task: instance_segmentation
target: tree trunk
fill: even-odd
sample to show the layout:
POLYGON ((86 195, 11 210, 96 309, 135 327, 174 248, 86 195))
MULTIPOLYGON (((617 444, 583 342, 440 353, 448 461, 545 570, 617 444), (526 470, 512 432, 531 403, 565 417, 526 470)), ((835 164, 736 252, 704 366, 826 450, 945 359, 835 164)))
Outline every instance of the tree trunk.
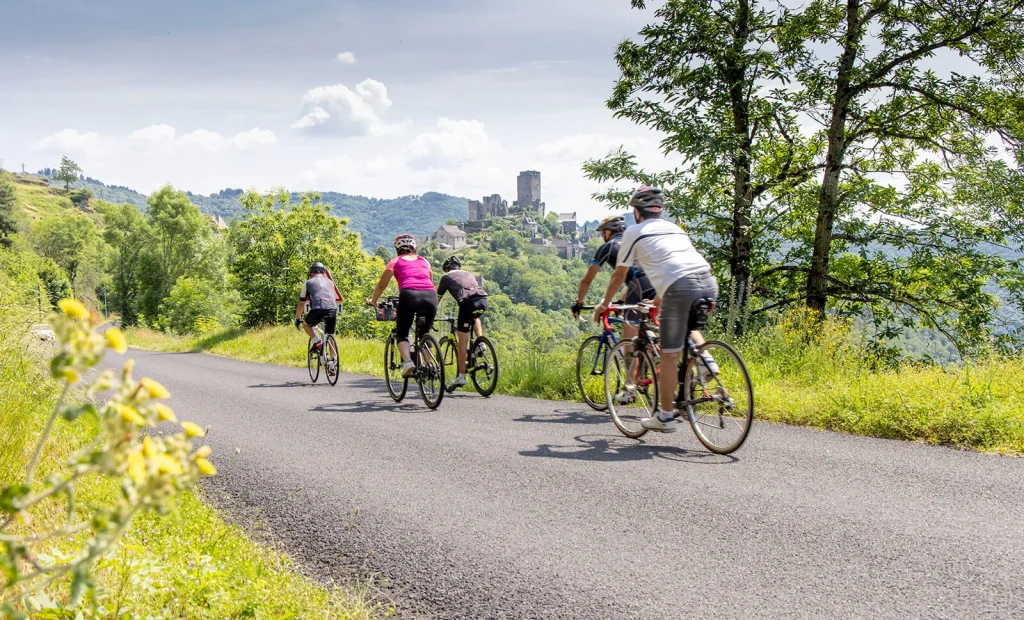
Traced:
POLYGON ((827 287, 834 221, 839 207, 839 189, 840 175, 847 145, 845 133, 849 109, 854 94, 851 84, 851 73, 863 35, 863 24, 860 20, 860 0, 847 0, 847 26, 843 53, 839 63, 834 100, 828 134, 828 146, 816 222, 810 271, 807 279, 806 294, 807 304, 810 309, 823 313, 828 301, 827 287))
MULTIPOLYGON (((738 9, 733 45, 733 56, 726 62, 731 83, 730 96, 733 115, 733 130, 737 145, 733 157, 733 177, 734 181, 732 219, 730 269, 734 292, 732 302, 736 307, 734 312, 730 309, 730 316, 743 317, 750 299, 747 286, 751 273, 751 238, 752 194, 750 181, 752 164, 750 151, 753 140, 747 97, 747 82, 744 49, 749 37, 750 6, 747 0, 740 0, 738 9)), ((728 325, 728 332, 742 335, 744 322, 738 321, 736 325, 728 325)))

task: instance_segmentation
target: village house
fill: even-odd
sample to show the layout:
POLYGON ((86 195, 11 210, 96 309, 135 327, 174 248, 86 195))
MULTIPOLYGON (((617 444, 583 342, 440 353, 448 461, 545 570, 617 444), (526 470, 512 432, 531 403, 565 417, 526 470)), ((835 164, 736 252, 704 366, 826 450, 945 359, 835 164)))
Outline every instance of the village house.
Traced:
POLYGON ((577 225, 576 212, 571 213, 558 213, 557 215, 559 223, 559 229, 562 234, 571 234, 577 232, 577 225))
POLYGON ((568 260, 582 256, 585 252, 585 246, 578 241, 574 240, 560 239, 556 239, 553 244, 557 250, 559 257, 568 260))
POLYGON ((438 244, 442 247, 446 246, 452 249, 460 249, 466 247, 467 243, 466 238, 466 233, 456 226, 450 225, 442 225, 435 234, 434 237, 438 244))

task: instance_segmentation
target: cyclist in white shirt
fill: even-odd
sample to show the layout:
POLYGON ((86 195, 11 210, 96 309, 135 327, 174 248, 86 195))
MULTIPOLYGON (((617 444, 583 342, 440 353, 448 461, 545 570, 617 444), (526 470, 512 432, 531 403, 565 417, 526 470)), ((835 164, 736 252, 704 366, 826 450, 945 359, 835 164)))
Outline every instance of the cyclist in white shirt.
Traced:
MULTIPOLYGON (((648 429, 663 432, 675 432, 674 405, 678 376, 677 368, 690 326, 691 310, 694 302, 702 298, 715 299, 718 294, 718 285, 709 264, 693 245, 687 233, 674 223, 661 219, 664 208, 664 193, 656 187, 641 187, 632 196, 629 203, 633 208, 637 223, 627 228, 621 239, 616 268, 602 302, 595 310, 596 321, 614 298, 634 263, 644 270, 658 294, 661 351, 660 376, 661 405, 652 417, 642 419, 641 424, 648 429)), ((706 353, 703 358, 711 373, 717 373, 717 364, 706 353)), ((704 343, 703 335, 694 330, 689 334, 697 345, 704 343)))

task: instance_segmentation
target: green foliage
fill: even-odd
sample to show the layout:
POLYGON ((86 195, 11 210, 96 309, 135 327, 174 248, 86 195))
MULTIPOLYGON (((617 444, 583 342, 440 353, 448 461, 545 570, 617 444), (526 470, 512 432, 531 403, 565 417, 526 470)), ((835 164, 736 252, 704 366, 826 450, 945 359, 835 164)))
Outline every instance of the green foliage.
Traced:
POLYGON ((74 205, 81 208, 85 206, 93 197, 93 195, 91 191, 87 189, 71 190, 68 197, 74 205))
POLYGON ((214 237, 211 221, 192 204, 186 194, 166 185, 149 197, 146 215, 150 233, 150 242, 145 247, 139 260, 139 310, 148 320, 155 321, 159 314, 161 304, 167 298, 178 279, 186 275, 223 273, 224 250, 222 242, 214 237))
MULTIPOLYGON (((285 323, 293 317, 301 285, 308 277, 309 266, 318 260, 326 265, 344 299, 356 304, 371 290, 384 267, 379 258, 369 256, 362 251, 358 234, 348 230, 346 221, 330 215, 330 206, 320 202, 317 194, 305 194, 297 204, 293 204, 289 194, 282 190, 263 195, 250 191, 242 197, 245 208, 231 229, 231 241, 235 250, 232 271, 243 302, 242 319, 247 326, 285 323)), ((373 329, 364 318, 342 313, 339 317, 339 331, 365 332, 373 329)))
POLYGON ((526 246, 525 242, 520 234, 509 230, 498 230, 493 233, 490 248, 493 251, 500 251, 514 258, 518 257, 522 253, 526 246))
POLYGON ((15 214, 16 198, 14 185, 6 178, 0 177, 0 237, 6 237, 17 232, 17 222, 15 214))
POLYGON ((98 209, 103 215, 103 237, 112 250, 109 265, 113 287, 110 303, 115 312, 120 315, 122 324, 128 326, 135 325, 138 321, 138 310, 137 305, 140 287, 139 273, 143 252, 150 240, 151 236, 148 222, 138 208, 128 203, 118 206, 103 203, 98 209))
POLYGON ((96 223, 88 216, 83 214, 66 213, 48 217, 36 223, 32 228, 32 238, 35 249, 42 255, 53 260, 67 275, 73 290, 78 296, 91 297, 93 287, 101 280, 107 249, 96 223))
POLYGON ((69 191, 71 183, 77 182, 82 171, 78 164, 71 160, 66 156, 62 156, 61 165, 54 175, 54 179, 65 184, 65 191, 69 191))
POLYGON ((232 321, 232 316, 239 301, 237 292, 231 291, 219 291, 211 289, 211 282, 208 278, 187 276, 179 278, 162 304, 158 324, 162 327, 180 334, 202 332, 204 323, 214 322, 219 325, 229 325, 232 321))

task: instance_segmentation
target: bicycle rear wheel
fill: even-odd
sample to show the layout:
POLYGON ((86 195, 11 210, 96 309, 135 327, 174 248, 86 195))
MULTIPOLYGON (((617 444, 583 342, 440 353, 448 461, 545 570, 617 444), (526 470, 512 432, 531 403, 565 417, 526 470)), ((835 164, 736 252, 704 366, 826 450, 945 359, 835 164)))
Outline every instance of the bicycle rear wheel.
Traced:
POLYGON ((318 379, 320 371, 320 355, 314 348, 314 340, 310 337, 307 347, 307 365, 310 378, 313 383, 316 383, 318 379))
POLYGON ((713 372, 700 355, 688 362, 683 383, 683 395, 691 402, 686 411, 693 429, 699 441, 710 451, 719 454, 728 454, 740 448, 748 436, 753 421, 753 391, 749 373, 740 355, 728 344, 718 341, 709 341, 698 347, 698 353, 709 353, 718 367, 718 372, 713 372))
POLYGON ((576 363, 576 375, 578 387, 585 402, 593 409, 599 411, 604 411, 608 408, 607 403, 604 399, 604 376, 610 347, 604 344, 601 337, 594 335, 584 340, 578 351, 576 363))
POLYGON ((496 388, 498 380, 499 366, 495 348, 487 337, 481 336, 472 343, 473 359, 473 366, 469 370, 472 381, 479 394, 485 397, 492 395, 496 388))
POLYGON ((402 360, 395 337, 391 335, 386 344, 384 354, 384 367, 385 379, 388 391, 394 401, 399 402, 403 399, 406 393, 408 385, 408 379, 402 376, 401 372, 402 360))
POLYGON ((445 376, 445 368, 437 340, 431 334, 425 334, 419 341, 419 346, 416 353, 418 361, 416 376, 422 399, 429 409, 435 409, 440 405, 446 391, 445 376))
POLYGON ((340 373, 339 369, 340 361, 337 345, 333 335, 329 334, 325 338, 324 350, 325 370, 329 384, 333 386, 337 384, 340 373))
POLYGON ((641 418, 652 416, 657 408, 659 393, 657 370, 647 350, 639 349, 633 341, 625 340, 612 347, 607 357, 605 377, 605 398, 609 412, 616 427, 627 437, 638 438, 644 435, 648 430, 641 425, 641 418))
MULTIPOLYGON (((442 339, 440 343, 441 358, 445 367, 445 375, 453 377, 457 374, 457 352, 456 345, 454 345, 451 336, 442 339)), ((450 393, 454 392, 456 388, 452 387, 446 387, 446 390, 450 393)))

